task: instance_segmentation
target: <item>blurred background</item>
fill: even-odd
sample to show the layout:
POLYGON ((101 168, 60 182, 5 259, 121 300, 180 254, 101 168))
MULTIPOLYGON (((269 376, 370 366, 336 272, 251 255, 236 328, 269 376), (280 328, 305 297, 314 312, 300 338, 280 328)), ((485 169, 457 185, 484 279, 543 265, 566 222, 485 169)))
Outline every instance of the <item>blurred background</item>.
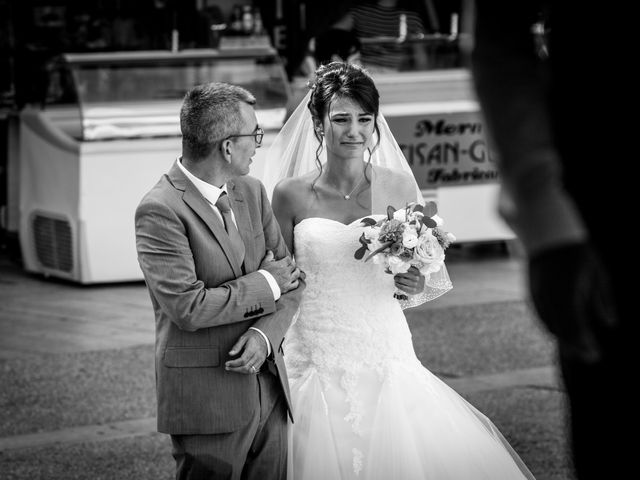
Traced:
POLYGON ((4 253, 26 270, 84 284, 142 280, 136 258, 132 217, 138 201, 176 159, 180 149, 178 113, 184 92, 198 82, 223 81, 242 85, 256 94, 258 118, 267 135, 253 162, 252 175, 260 178, 269 167, 263 159, 276 133, 307 91, 307 83, 318 64, 337 59, 363 64, 373 76, 381 95, 381 109, 413 170, 426 199, 438 201, 440 213, 461 244, 511 241, 514 235, 494 213, 498 178, 465 62, 473 11, 465 0, 364 0, 344 1, 264 0, 242 3, 235 0, 24 0, 19 2, 0 0, 0 244, 4 253))
MULTIPOLYGON (((565 435, 564 392, 558 381, 553 343, 528 308, 517 241, 495 211, 499 180, 465 59, 471 45, 472 9, 468 0, 253 0, 0 0, 0 385, 0 478, 128 478, 147 479, 169 478, 174 471, 167 437, 155 432, 155 396, 153 366, 154 318, 136 255, 133 217, 138 202, 180 155, 179 109, 186 90, 199 83, 222 80, 249 88, 258 100, 256 112, 265 136, 250 173, 260 179, 270 167, 264 159, 272 141, 305 92, 316 66, 337 59, 362 64, 372 75, 381 94, 381 108, 427 200, 436 201, 447 230, 458 237, 446 256, 455 290, 443 298, 406 312, 419 360, 493 419, 539 480, 572 480, 565 435)), ((545 23, 531 26, 542 56, 545 52, 545 23)))

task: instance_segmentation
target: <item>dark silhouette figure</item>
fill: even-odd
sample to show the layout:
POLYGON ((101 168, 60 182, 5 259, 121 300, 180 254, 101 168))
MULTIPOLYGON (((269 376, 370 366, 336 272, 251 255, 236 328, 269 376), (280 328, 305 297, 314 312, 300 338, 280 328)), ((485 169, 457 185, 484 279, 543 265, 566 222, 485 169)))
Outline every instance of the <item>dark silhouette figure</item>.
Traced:
POLYGON ((625 128, 619 113, 622 106, 637 105, 637 88, 626 69, 637 58, 633 26, 624 3, 615 0, 597 8, 585 8, 577 2, 475 1, 475 33, 472 66, 475 85, 496 154, 503 184, 501 212, 521 240, 526 254, 531 299, 543 323, 557 339, 560 366, 569 401, 573 460, 579 479, 626 478, 634 468, 629 435, 633 412, 628 384, 636 376, 636 356, 632 354, 636 340, 638 256, 626 247, 635 240, 626 233, 634 222, 636 179, 626 171, 634 154, 633 129, 625 128))

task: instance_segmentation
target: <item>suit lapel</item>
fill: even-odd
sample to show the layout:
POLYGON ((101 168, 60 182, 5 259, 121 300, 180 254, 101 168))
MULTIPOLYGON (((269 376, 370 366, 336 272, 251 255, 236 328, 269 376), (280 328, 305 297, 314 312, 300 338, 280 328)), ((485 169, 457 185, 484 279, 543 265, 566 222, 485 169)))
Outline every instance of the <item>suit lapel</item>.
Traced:
POLYGON ((238 264, 234 248, 225 229, 221 219, 218 218, 207 201, 192 183, 186 177, 177 165, 174 165, 169 173, 169 177, 175 188, 183 191, 183 199, 188 206, 204 221, 220 245, 233 269, 235 275, 238 277, 242 275, 241 265, 238 264))

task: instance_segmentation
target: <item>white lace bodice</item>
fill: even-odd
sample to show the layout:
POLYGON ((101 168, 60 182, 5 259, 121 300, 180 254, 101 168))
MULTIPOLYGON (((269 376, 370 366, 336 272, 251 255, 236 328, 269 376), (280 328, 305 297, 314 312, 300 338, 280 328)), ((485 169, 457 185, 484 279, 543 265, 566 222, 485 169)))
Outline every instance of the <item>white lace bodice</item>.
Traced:
POLYGON ((302 220, 294 229, 294 248, 297 265, 306 273, 307 287, 303 295, 298 319, 287 335, 284 352, 290 378, 301 375, 309 368, 315 369, 321 378, 336 373, 356 373, 360 368, 374 369, 380 373, 394 365, 393 358, 402 362, 416 362, 409 329, 398 301, 393 297, 394 287, 392 275, 385 273, 382 266, 371 261, 355 260, 354 253, 360 245, 358 240, 364 229, 359 220, 347 225, 329 219, 314 217, 302 220))

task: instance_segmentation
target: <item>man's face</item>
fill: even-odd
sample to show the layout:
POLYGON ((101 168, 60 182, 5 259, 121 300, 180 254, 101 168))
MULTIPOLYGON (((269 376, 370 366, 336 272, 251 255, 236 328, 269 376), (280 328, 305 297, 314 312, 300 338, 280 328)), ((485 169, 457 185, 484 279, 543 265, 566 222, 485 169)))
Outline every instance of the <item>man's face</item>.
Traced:
POLYGON ((245 103, 241 103, 240 108, 243 124, 241 129, 235 134, 240 136, 233 137, 233 147, 231 159, 231 167, 233 175, 238 176, 247 175, 250 170, 250 165, 258 147, 254 134, 258 129, 257 118, 253 106, 245 103))

